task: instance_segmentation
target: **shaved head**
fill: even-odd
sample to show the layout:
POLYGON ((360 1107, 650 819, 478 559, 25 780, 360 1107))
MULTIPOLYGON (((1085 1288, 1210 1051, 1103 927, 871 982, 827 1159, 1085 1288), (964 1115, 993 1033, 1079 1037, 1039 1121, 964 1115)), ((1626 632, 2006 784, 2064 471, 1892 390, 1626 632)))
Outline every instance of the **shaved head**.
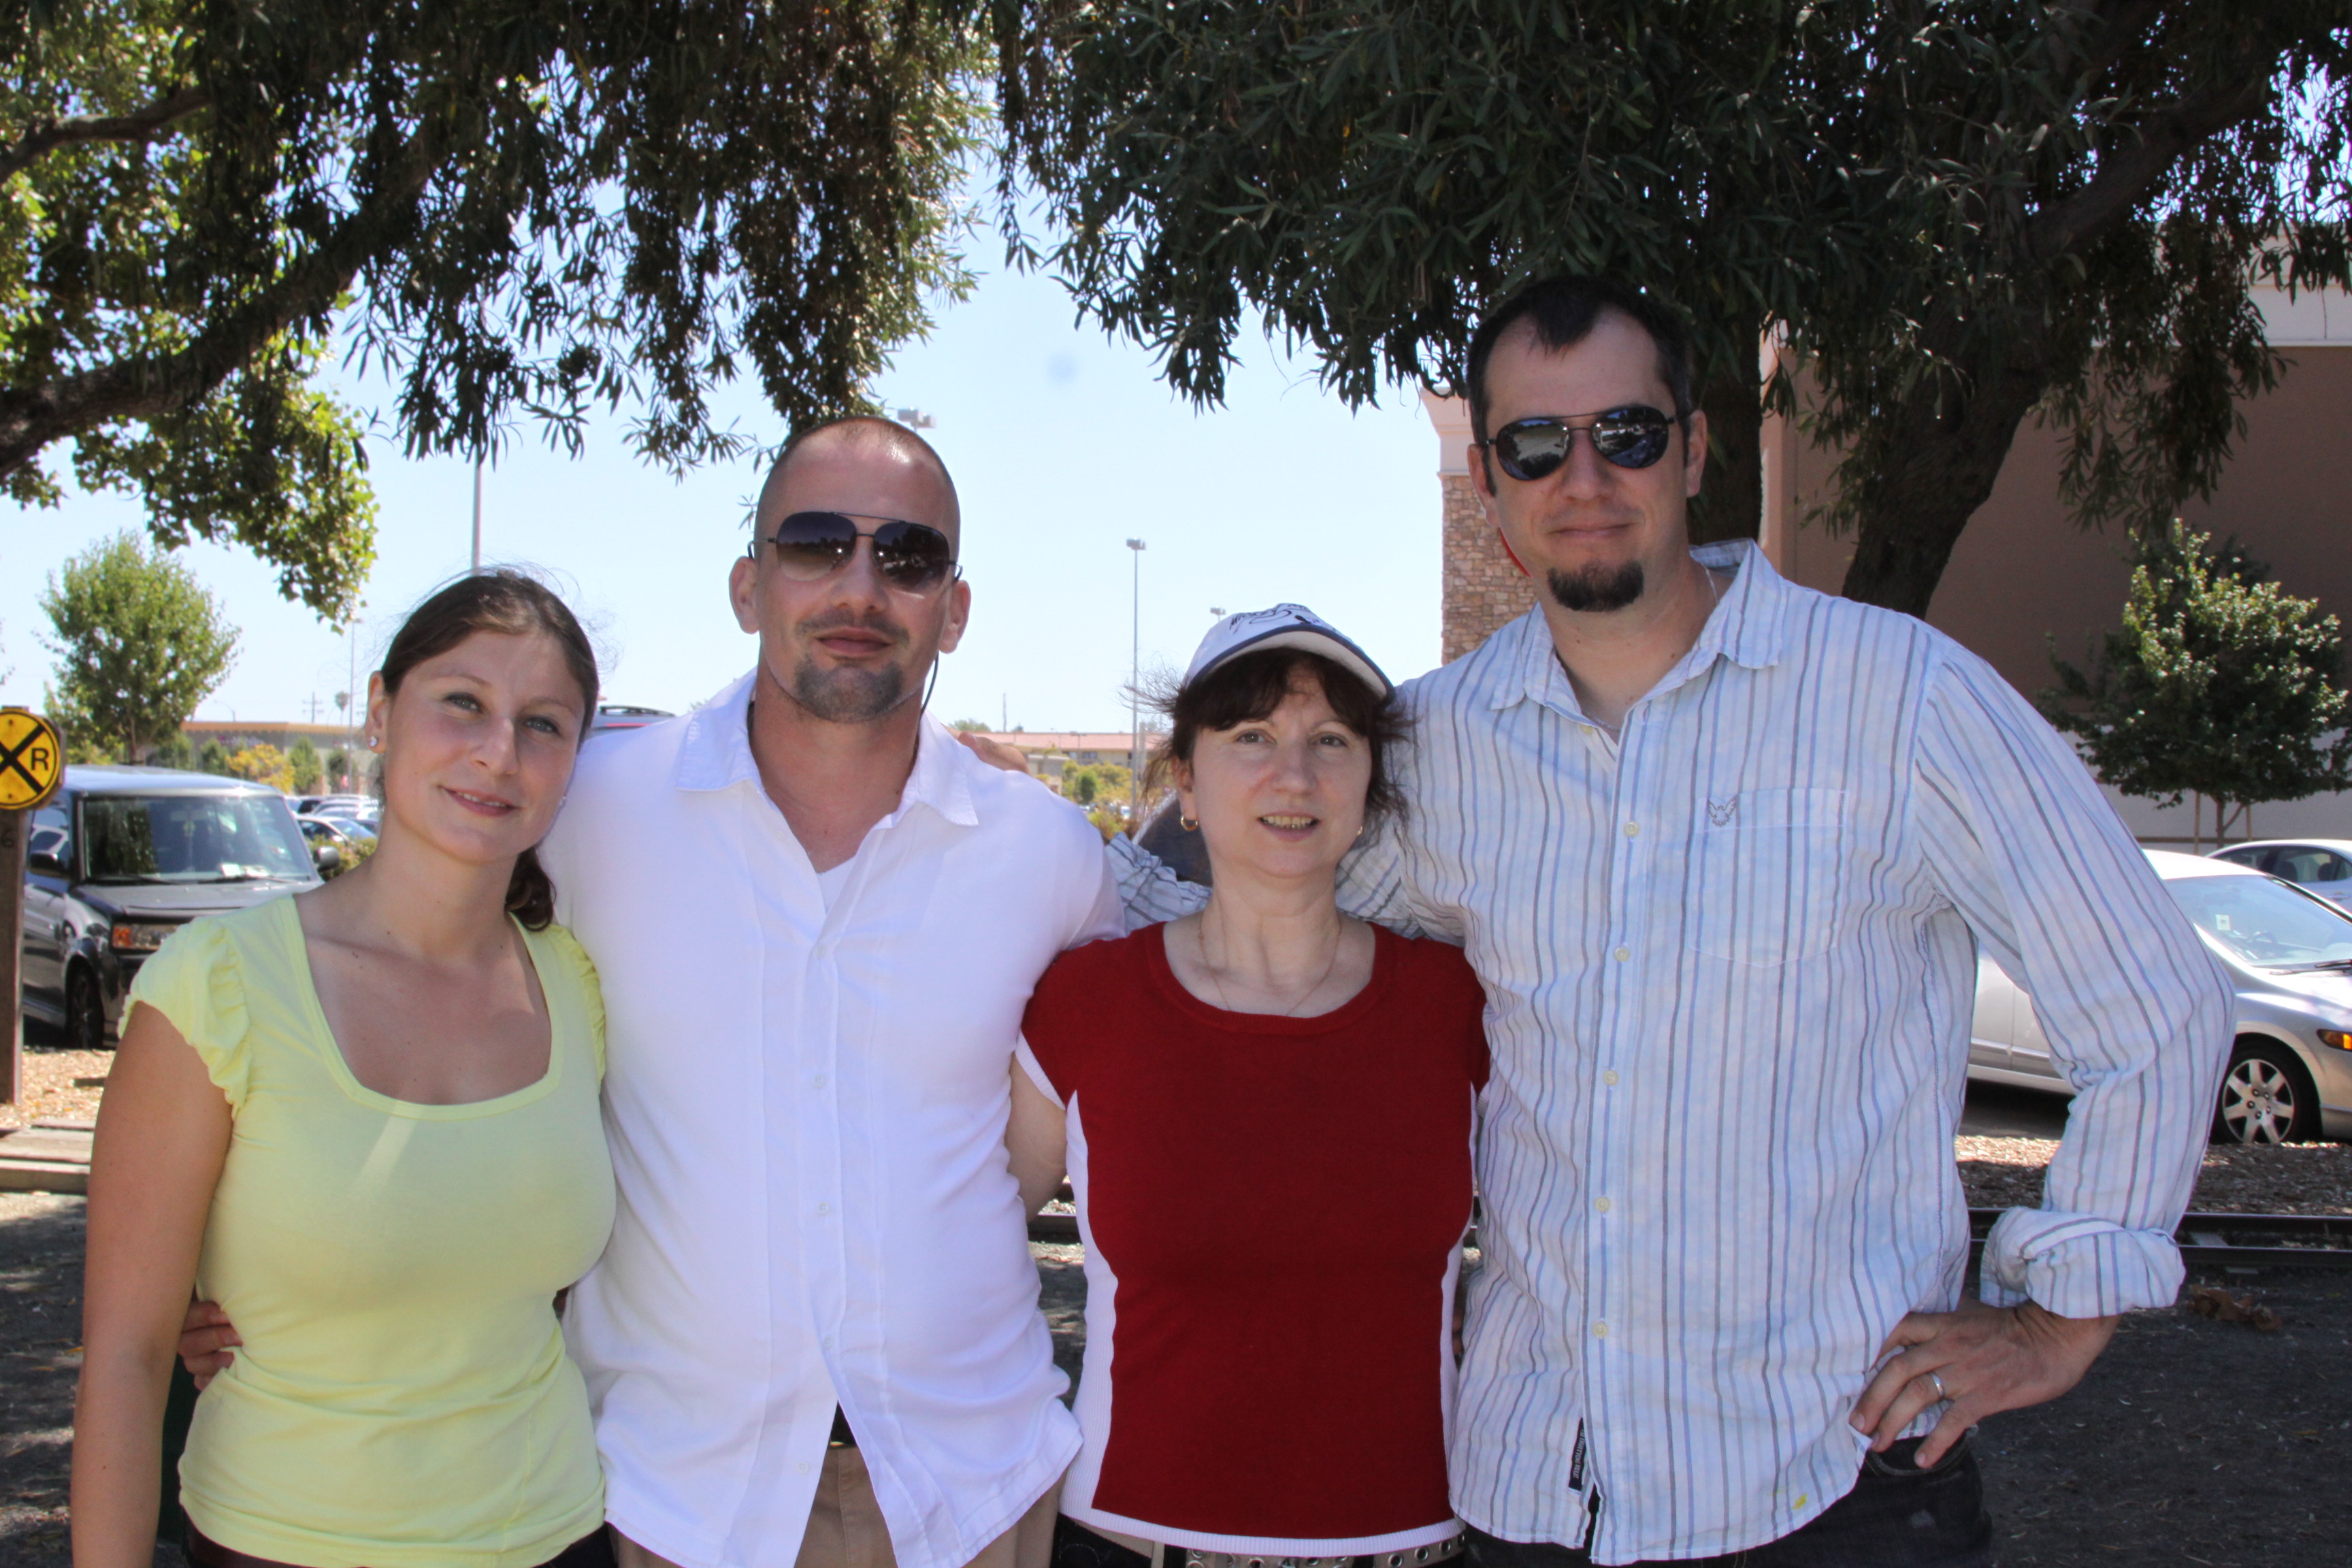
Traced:
POLYGON ((960 505, 952 479, 939 454, 913 429, 879 416, 854 416, 798 430, 787 442, 768 474, 758 501, 754 531, 762 532, 788 512, 805 510, 861 510, 833 496, 835 476, 856 468, 937 489, 929 507, 895 515, 940 527, 960 545, 960 505))

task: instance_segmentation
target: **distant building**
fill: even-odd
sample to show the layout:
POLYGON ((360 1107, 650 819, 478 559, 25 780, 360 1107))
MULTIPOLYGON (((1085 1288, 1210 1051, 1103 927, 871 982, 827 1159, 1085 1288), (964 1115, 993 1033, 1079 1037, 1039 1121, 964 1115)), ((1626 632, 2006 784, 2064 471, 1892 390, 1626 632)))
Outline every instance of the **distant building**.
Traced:
POLYGON ((208 742, 216 742, 232 753, 252 745, 266 744, 289 752, 298 739, 306 737, 321 755, 357 743, 354 731, 343 724, 324 724, 287 721, 190 721, 180 727, 193 749, 199 751, 208 742))
MULTIPOLYGON (((1022 731, 985 731, 987 738, 1018 749, 1028 758, 1032 772, 1058 790, 1065 767, 1104 763, 1132 767, 1133 737, 1129 731, 1099 732, 1022 731)), ((1164 738, 1147 732, 1144 737, 1147 759, 1164 738)))

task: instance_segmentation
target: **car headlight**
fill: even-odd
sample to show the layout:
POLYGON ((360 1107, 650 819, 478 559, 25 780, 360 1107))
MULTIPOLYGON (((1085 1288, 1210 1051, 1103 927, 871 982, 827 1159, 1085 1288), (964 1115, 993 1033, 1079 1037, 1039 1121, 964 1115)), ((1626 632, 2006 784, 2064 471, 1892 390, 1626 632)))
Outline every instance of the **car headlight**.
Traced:
POLYGON ((179 928, 175 923, 114 923, 110 931, 110 943, 116 951, 131 952, 152 952, 179 928))
POLYGON ((2352 1034, 2323 1028, 2316 1031, 2317 1037, 2323 1044, 2337 1048, 2352 1051, 2352 1034))

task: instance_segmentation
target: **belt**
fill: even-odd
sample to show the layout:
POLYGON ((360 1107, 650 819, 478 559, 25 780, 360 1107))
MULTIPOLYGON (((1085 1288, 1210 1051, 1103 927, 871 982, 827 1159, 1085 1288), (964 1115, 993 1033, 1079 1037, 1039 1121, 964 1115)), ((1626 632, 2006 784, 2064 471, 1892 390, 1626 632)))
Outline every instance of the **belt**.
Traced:
POLYGON ((1423 1568, 1460 1556, 1464 1550, 1465 1536, 1460 1532, 1444 1540, 1415 1547, 1392 1549, 1367 1554, 1325 1557, 1279 1556, 1217 1552, 1170 1545, 1161 1548, 1162 1568, 1423 1568))

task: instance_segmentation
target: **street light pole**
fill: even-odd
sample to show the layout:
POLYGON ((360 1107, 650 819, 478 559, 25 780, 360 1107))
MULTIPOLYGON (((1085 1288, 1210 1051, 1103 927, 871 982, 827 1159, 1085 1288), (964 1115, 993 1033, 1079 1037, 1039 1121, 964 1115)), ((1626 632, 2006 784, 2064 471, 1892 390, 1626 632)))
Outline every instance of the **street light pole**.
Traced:
POLYGON ((478 455, 474 472, 472 529, 471 571, 478 574, 481 564, 483 457, 478 455))
POLYGON ((1125 542, 1133 554, 1134 573, 1130 690, 1131 742, 1130 764, 1130 835, 1140 831, 1140 785, 1144 763, 1139 712, 1139 575, 1141 552, 1147 548, 1144 540, 1129 537, 1125 542))

